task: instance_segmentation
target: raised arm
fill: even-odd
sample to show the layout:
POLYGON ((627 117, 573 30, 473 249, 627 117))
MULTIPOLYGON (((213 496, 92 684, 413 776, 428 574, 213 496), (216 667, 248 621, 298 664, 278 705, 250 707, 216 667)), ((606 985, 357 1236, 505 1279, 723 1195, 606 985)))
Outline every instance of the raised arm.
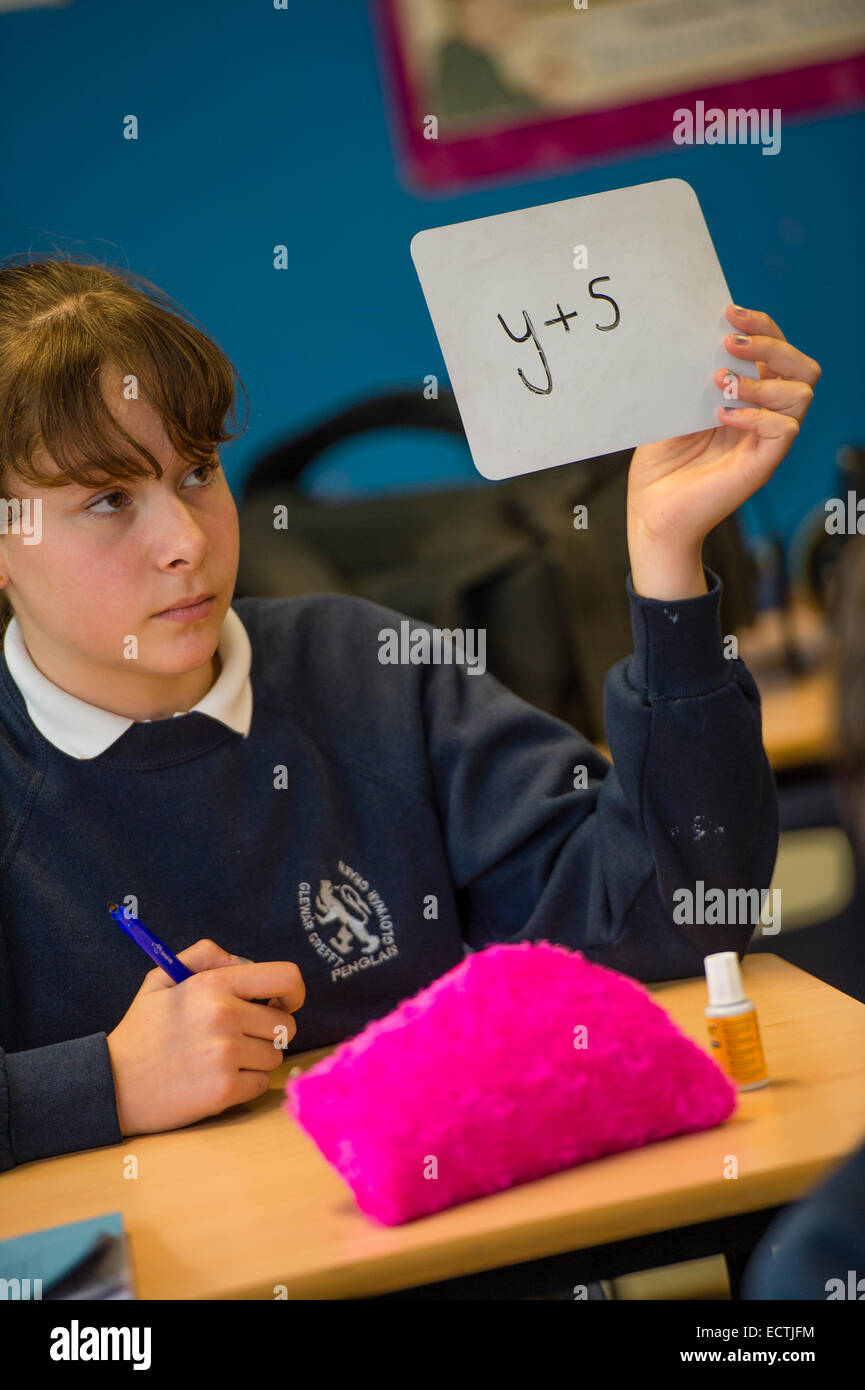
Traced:
POLYGON ((476 948, 493 941, 551 940, 585 951, 588 957, 646 981, 701 973, 703 954, 730 949, 745 951, 755 926, 739 909, 737 922, 686 922, 689 891, 696 917, 710 890, 753 889, 750 899, 731 899, 761 905, 773 871, 778 839, 777 793, 762 744, 759 693, 742 661, 725 657, 719 626, 720 579, 707 569, 708 593, 674 603, 641 598, 627 579, 635 652, 607 673, 604 711, 613 767, 580 733, 522 700, 489 675, 471 674, 459 666, 430 667, 424 671, 424 715, 429 761, 455 884, 466 892, 465 938, 476 948))

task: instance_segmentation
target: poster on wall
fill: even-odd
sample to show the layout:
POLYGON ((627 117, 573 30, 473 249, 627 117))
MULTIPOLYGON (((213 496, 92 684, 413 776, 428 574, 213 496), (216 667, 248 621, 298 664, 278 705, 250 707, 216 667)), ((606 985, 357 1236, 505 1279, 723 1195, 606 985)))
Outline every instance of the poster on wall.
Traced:
MULTIPOLYGON (((674 111, 701 103, 704 123, 713 111, 735 108, 782 112, 784 117, 860 107, 865 103, 865 6, 861 0, 678 0, 386 0, 372 0, 400 169, 410 190, 449 193, 460 186, 515 176, 539 177, 674 140, 674 111)), ((751 143, 768 144, 757 124, 751 143)))

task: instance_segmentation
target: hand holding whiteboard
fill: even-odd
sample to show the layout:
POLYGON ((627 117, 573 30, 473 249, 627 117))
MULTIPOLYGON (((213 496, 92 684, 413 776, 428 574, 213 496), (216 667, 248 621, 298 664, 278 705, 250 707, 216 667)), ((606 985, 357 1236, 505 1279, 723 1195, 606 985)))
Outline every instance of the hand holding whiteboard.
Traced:
POLYGON ((713 375, 721 367, 758 380, 757 365, 731 357, 722 344, 730 328, 724 313, 730 295, 695 192, 676 177, 421 231, 412 238, 411 252, 443 354, 475 465, 485 478, 501 479, 718 426, 717 407, 723 402, 713 375))

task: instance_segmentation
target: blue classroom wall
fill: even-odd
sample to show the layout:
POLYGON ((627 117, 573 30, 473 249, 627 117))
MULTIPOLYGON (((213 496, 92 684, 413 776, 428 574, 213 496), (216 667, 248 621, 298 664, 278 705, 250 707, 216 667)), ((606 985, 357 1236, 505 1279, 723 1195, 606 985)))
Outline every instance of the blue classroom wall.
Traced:
MULTIPOLYGON (((863 375, 863 279, 859 249, 865 204, 863 113, 784 121, 781 153, 765 157, 758 146, 677 147, 672 145, 551 178, 509 181, 452 197, 415 196, 401 185, 395 167, 373 27, 364 0, 317 4, 179 3, 153 0, 143 7, 77 0, 69 6, 0 14, 0 144, 4 174, 0 194, 0 256, 54 245, 128 265, 163 287, 201 321, 232 357, 251 396, 250 428, 222 457, 235 494, 255 458, 282 438, 371 393, 417 385, 431 372, 446 382, 444 365, 409 253, 410 237, 421 228, 670 176, 685 178, 696 189, 735 301, 771 312, 789 339, 820 362, 825 373, 802 433, 760 499, 743 507, 742 521, 753 536, 771 521, 788 539, 804 514, 834 488, 835 453, 843 442, 865 442, 863 375), (273 269, 273 247, 286 243, 293 263, 286 272, 273 269), (122 139, 123 117, 138 116, 139 140, 122 139)), ((320 461, 308 485, 322 495, 461 482, 483 487, 464 445, 411 430, 339 446, 320 461)), ((647 355, 663 351, 663 343, 646 342, 647 355)))

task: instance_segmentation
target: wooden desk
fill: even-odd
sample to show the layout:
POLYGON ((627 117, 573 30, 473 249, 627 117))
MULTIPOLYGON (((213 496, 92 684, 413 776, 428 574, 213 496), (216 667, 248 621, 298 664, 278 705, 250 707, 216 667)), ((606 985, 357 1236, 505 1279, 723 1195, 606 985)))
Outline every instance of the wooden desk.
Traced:
POLYGON ((760 689, 764 745, 771 764, 776 770, 810 762, 831 760, 837 753, 837 650, 823 613, 803 591, 793 591, 790 612, 786 619, 774 609, 760 613, 753 625, 738 632, 739 652, 760 689), (792 677, 785 668, 783 658, 785 634, 807 667, 802 674, 792 677))
POLYGON ((833 671, 822 669, 798 678, 787 685, 761 690, 761 698, 764 746, 771 764, 776 770, 789 768, 803 763, 829 761, 838 754, 836 680, 833 671))
MULTIPOLYGON (((272 1089, 259 1101, 183 1130, 126 1140, 122 1145, 31 1163, 0 1175, 0 1238, 117 1209, 122 1210, 131 1242, 139 1298, 150 1299, 268 1298, 283 1284, 290 1298, 328 1298, 370 1295, 793 1201, 858 1147, 865 1133, 865 1007, 770 953, 746 957, 742 968, 746 989, 757 1005, 771 1083, 765 1089, 743 1094, 731 1119, 713 1130, 668 1140, 590 1163, 398 1228, 381 1227, 358 1211, 350 1192, 310 1140, 280 1108, 290 1066, 310 1066, 324 1051, 291 1058, 272 1077, 272 1089), (124 1158, 137 1156, 140 1176, 124 1179, 124 1158), (738 1160, 739 1179, 723 1178, 731 1154, 738 1160)), ((678 1025, 706 1051, 704 982, 700 979, 651 987, 678 1025)))

